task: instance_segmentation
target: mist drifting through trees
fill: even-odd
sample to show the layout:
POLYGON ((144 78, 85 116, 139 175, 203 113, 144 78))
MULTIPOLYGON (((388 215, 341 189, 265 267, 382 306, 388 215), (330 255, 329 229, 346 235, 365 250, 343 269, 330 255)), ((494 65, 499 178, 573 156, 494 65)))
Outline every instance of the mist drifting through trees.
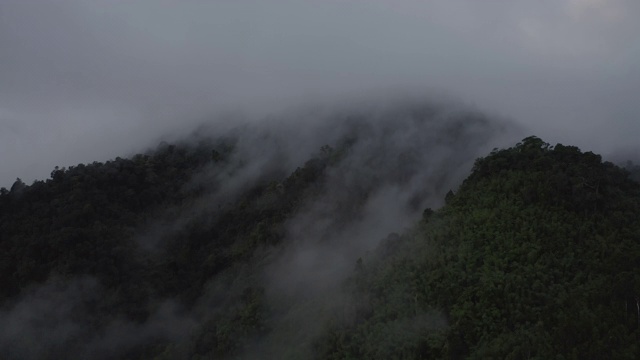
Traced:
POLYGON ((65 0, 5 0, 0 9, 0 358, 12 360, 61 359, 534 359, 640 359, 640 184, 640 131, 639 2, 635 0, 574 0, 510 2, 382 0, 354 1, 269 0, 199 1, 140 0, 135 2, 65 0))
POLYGON ((502 150, 521 130, 505 121, 492 119, 456 104, 412 100, 393 103, 304 108, 232 128, 203 126, 186 139, 132 157, 54 169, 50 179, 28 185, 18 180, 0 196, 3 257, 0 349, 10 359, 102 358, 107 359, 298 358, 445 358, 608 354, 617 358, 633 358, 638 352, 633 307, 637 289, 638 230, 632 217, 639 205, 640 187, 625 171, 573 146, 551 146, 532 136, 513 148, 502 150), (594 343, 594 334, 609 333, 610 337, 594 343))

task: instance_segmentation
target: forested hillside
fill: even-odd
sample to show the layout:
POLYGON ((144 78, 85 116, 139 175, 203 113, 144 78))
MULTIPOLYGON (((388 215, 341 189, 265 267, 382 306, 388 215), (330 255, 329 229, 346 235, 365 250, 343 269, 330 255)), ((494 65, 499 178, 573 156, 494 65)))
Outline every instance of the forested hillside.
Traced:
POLYGON ((34 327, 26 334, 34 338, 10 337, 12 328, 5 328, 0 347, 10 359, 34 358, 55 359, 72 357, 146 359, 168 352, 168 356, 217 357, 232 353, 241 337, 261 330, 261 288, 247 281, 237 294, 230 289, 211 296, 219 298, 225 313, 205 312, 195 328, 189 316, 179 313, 190 311, 206 290, 206 282, 232 267, 244 266, 257 247, 275 245, 283 238, 283 222, 304 196, 311 196, 323 170, 336 156, 330 148, 324 148, 318 157, 310 160, 279 183, 264 178, 231 202, 216 204, 217 210, 194 215, 185 213, 212 188, 185 186, 199 171, 216 172, 223 169, 232 147, 227 144, 200 143, 198 147, 163 145, 148 155, 56 170, 50 179, 27 186, 19 180, 0 197, 0 231, 2 235, 2 301, 6 308, 26 293, 33 298, 33 285, 49 280, 50 288, 36 290, 35 298, 63 297, 58 304, 47 304, 45 309, 27 307, 26 319, 9 316, 2 320, 26 322, 15 326, 34 327), (97 335, 118 336, 115 331, 142 331, 141 338, 130 344, 101 345, 83 354, 69 354, 70 349, 81 349, 97 335), (185 225, 172 229, 163 229, 151 245, 136 234, 153 218, 164 218, 167 224, 185 216, 190 217, 185 225), (41 331, 58 331, 73 321, 74 337, 42 346, 34 335, 41 331), (190 339, 188 343, 179 342, 185 348, 174 351, 166 337, 179 340, 190 339), (153 323, 158 312, 171 319, 165 323, 153 323), (112 330, 114 318, 127 324, 123 329, 119 324, 112 330), (48 306, 63 306, 63 312, 48 306), (149 322, 155 329, 145 329, 149 322), (173 299, 169 303, 157 299, 173 299))
POLYGON ((637 359, 640 354, 640 314, 637 307, 640 290, 640 223, 636 220, 640 209, 640 185, 630 180, 627 173, 610 163, 603 163, 598 155, 560 144, 553 147, 531 136, 512 148, 494 151, 488 157, 477 159, 472 173, 456 193, 447 195, 447 205, 435 212, 426 210, 422 221, 411 231, 401 236, 390 236, 375 253, 358 261, 355 275, 347 285, 354 297, 354 309, 347 323, 336 325, 317 346, 321 358, 340 359, 426 359, 430 358, 517 359, 637 359))
POLYGON ((477 113, 421 103, 292 112, 259 123, 242 125, 236 117, 232 128, 221 126, 201 127, 188 138, 131 157, 54 169, 49 179, 26 184, 20 180, 0 192, 0 287, 0 353, 7 359, 109 359, 312 358, 314 341, 324 329, 324 319, 341 304, 341 296, 330 296, 349 275, 357 256, 376 245, 387 233, 417 221, 424 206, 440 204, 448 187, 461 181, 476 157, 507 132, 509 127, 477 113))
POLYGON ((242 147, 266 137, 261 135, 247 141, 229 136, 166 145, 132 157, 53 170, 51 178, 28 185, 19 180, 0 193, 0 351, 3 359, 256 359, 306 358, 329 359, 449 359, 476 358, 636 359, 640 355, 638 299, 640 292, 640 186, 623 170, 573 146, 550 145, 535 137, 477 159, 469 176, 457 188, 456 178, 476 149, 484 148, 493 130, 481 116, 436 123, 430 110, 411 113, 411 126, 366 127, 360 120, 326 146, 319 147, 301 164, 290 169, 279 151, 266 161, 254 161, 259 152, 244 152, 242 147), (424 206, 445 204, 435 211, 424 206))

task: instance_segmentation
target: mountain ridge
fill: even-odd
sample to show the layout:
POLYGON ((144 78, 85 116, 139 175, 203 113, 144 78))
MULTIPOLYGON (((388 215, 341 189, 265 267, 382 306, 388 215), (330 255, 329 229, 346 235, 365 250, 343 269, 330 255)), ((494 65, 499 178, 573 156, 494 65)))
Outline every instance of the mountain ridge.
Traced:
MULTIPOLYGON (((533 136, 477 159, 461 186, 443 196, 454 176, 438 175, 436 169, 447 168, 409 142, 405 150, 393 150, 391 141, 372 153, 379 135, 404 139, 407 135, 373 129, 365 136, 348 137, 315 151, 311 157, 291 172, 276 151, 274 158, 253 162, 256 152, 242 152, 243 140, 224 139, 161 145, 155 150, 130 158, 54 170, 48 180, 27 185, 19 181, 0 193, 0 226, 2 255, 0 317, 7 326, 0 328, 0 347, 9 359, 100 358, 108 359, 295 358, 400 358, 404 359, 563 356, 589 358, 589 353, 630 359, 640 351, 632 340, 639 335, 630 308, 637 293, 638 227, 633 220, 640 203, 640 187, 626 172, 595 154, 559 144, 554 147, 533 136), (430 191, 418 186, 425 180, 444 197, 444 206, 437 210, 421 210, 430 191), (436 172, 426 177, 417 172, 422 163, 436 172), (595 334, 611 333, 612 339, 594 341, 595 334), (569 239, 574 248, 572 253, 558 239, 569 239), (573 300, 581 307, 562 307, 573 300), (387 236, 389 227, 402 233, 387 236), (627 303, 625 313, 614 310, 627 303)), ((469 147, 464 122, 446 124, 439 141, 456 152, 469 147)))

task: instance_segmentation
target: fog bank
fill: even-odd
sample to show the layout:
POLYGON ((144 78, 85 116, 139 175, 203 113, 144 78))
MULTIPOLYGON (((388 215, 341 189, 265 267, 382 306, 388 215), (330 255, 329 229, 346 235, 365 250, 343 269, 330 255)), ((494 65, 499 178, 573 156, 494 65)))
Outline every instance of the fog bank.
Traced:
POLYGON ((349 97, 377 91, 435 92, 448 95, 520 123, 549 142, 569 143, 598 152, 610 152, 620 147, 633 148, 640 130, 640 106, 635 98, 640 89, 640 44, 635 39, 640 30, 640 3, 633 0, 579 0, 511 2, 383 0, 365 1, 198 1, 83 1, 7 0, 0 5, 0 157, 0 184, 7 187, 19 176, 29 183, 36 178, 46 178, 53 167, 107 159, 141 150, 168 134, 188 132, 201 122, 214 121, 222 111, 262 114, 306 102, 349 97))

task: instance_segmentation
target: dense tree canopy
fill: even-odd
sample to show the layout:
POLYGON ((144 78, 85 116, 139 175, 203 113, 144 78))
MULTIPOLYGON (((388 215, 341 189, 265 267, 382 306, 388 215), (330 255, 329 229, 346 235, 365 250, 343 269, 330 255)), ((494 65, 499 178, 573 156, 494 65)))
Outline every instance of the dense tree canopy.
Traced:
MULTIPOLYGON (((471 174, 457 190, 446 194, 446 205, 437 210, 425 209, 422 220, 405 233, 388 235, 377 249, 361 256, 343 290, 346 295, 338 313, 323 319, 321 334, 313 344, 318 359, 479 359, 494 358, 517 359, 637 359, 640 355, 640 221, 640 185, 632 179, 638 167, 619 168, 595 154, 564 145, 551 146, 531 136, 509 149, 496 150, 476 161, 471 174)), ((259 276, 272 251, 282 245, 288 221, 306 204, 320 201, 326 172, 343 159, 350 143, 335 149, 327 146, 290 174, 275 170, 236 190, 238 195, 226 198, 214 197, 215 189, 227 186, 228 172, 240 171, 247 164, 235 155, 234 141, 229 140, 158 146, 156 150, 126 159, 54 169, 50 179, 27 185, 18 178, 11 188, 0 191, 0 319, 54 283, 47 296, 83 286, 94 290, 69 302, 69 315, 86 330, 59 343, 45 345, 35 358, 56 359, 75 351, 76 357, 138 359, 209 359, 241 357, 245 348, 270 331, 270 320, 278 315, 265 299, 265 290, 259 276), (107 339, 115 320, 137 329, 158 320, 169 299, 176 311, 188 314, 182 321, 162 322, 163 332, 152 332, 134 345, 113 346, 91 353, 86 346, 96 333, 107 339), (171 325, 186 333, 181 336, 164 336, 171 325), (203 185, 202 178, 214 181, 203 185)), ((338 201, 341 218, 355 217, 368 194, 366 190, 338 201)), ((7 359, 22 359, 31 339, 7 345, 0 334, 0 349, 8 350, 7 359)))
MULTIPOLYGON (((236 158, 236 164, 228 164, 234 152, 232 143, 203 141, 196 146, 162 144, 154 151, 135 157, 54 170, 47 181, 37 181, 28 186, 18 179, 9 190, 3 189, 0 199, 0 306, 9 307, 29 290, 54 278, 62 282, 82 276, 90 276, 98 281, 97 296, 77 304, 78 321, 95 331, 103 331, 115 317, 143 325, 158 308, 157 299, 178 299, 180 305, 189 311, 204 294, 207 284, 217 277, 234 276, 238 267, 248 266, 257 248, 279 244, 283 236, 283 223, 304 197, 311 197, 317 190, 323 170, 339 156, 331 147, 323 147, 317 156, 285 178, 263 175, 239 195, 224 202, 209 197, 215 188, 226 184, 199 184, 199 173, 206 173, 205 179, 224 178, 224 172, 235 171, 245 165, 236 158), (207 207, 194 216, 190 211, 195 206, 207 207), (166 228, 152 229, 158 224, 165 224, 166 228)), ((147 359, 156 355, 175 357, 177 353, 194 359, 224 356, 235 353, 241 338, 261 330, 261 286, 253 281, 243 279, 244 287, 236 292, 228 289, 220 311, 208 313, 198 328, 194 330, 189 343, 176 351, 165 339, 152 340, 150 347, 139 347, 125 353, 115 350, 99 356, 147 359)), ((74 345, 66 343, 47 350, 39 356, 55 359, 74 345)), ((17 353, 9 359, 18 359, 22 356, 17 353)))
POLYGON ((348 324, 334 327, 317 346, 322 358, 339 359, 426 359, 430 358, 579 359, 635 359, 640 357, 638 299, 640 292, 640 223, 636 220, 640 209, 640 185, 630 180, 626 172, 590 152, 583 153, 575 147, 559 145, 553 147, 531 136, 511 149, 498 150, 476 161, 473 171, 457 192, 448 196, 447 205, 437 212, 426 211, 423 221, 410 233, 389 238, 376 254, 361 261, 350 285, 359 307, 348 324))

